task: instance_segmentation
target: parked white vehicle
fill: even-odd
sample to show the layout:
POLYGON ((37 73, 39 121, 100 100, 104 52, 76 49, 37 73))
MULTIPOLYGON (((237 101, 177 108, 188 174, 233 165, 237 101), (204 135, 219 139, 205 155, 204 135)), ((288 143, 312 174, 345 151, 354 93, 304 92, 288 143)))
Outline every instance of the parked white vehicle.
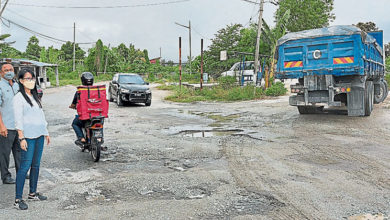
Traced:
POLYGON ((241 79, 241 75, 242 73, 244 77, 244 81, 251 81, 253 80, 254 70, 254 61, 246 61, 245 63, 244 70, 241 70, 240 72, 240 65, 243 63, 239 62, 235 63, 229 70, 222 73, 221 72, 221 76, 233 76, 237 78, 237 80, 239 80, 241 79))

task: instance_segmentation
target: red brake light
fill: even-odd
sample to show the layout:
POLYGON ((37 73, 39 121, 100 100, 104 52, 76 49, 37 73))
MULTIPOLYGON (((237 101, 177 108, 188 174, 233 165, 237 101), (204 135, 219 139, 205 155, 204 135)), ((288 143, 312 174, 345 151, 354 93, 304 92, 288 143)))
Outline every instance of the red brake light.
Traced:
POLYGON ((96 124, 95 124, 90 128, 94 129, 97 128, 101 128, 104 126, 102 124, 98 123, 96 124))

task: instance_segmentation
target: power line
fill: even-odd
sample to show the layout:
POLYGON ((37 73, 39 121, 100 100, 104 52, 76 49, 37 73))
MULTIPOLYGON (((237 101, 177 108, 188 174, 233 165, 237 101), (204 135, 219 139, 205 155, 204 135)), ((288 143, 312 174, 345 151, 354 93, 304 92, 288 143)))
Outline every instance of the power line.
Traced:
POLYGON ((208 40, 212 40, 210 38, 206 37, 194 28, 193 24, 192 27, 192 28, 195 32, 196 33, 203 38, 208 40))
POLYGON ((85 37, 92 41, 94 41, 94 39, 93 39, 88 35, 86 34, 78 28, 75 29, 85 37))
POLYGON ((172 1, 156 3, 139 4, 135 5, 126 5, 106 6, 65 6, 45 5, 35 5, 31 4, 13 3, 9 3, 10 5, 14 5, 28 7, 50 8, 54 8, 71 9, 106 9, 123 8, 127 8, 144 7, 155 6, 172 4, 181 3, 190 1, 192 0, 175 0, 177 1, 172 1))
POLYGON ((6 10, 12 13, 25 19, 38 24, 49 27, 53 28, 64 29, 70 29, 73 27, 68 26, 70 27, 62 27, 46 24, 39 22, 35 20, 31 19, 16 12, 7 8, 6 10))
MULTIPOLYGON (((6 10, 12 13, 25 19, 35 23, 41 25, 52 28, 63 29, 70 29, 74 27, 62 27, 51 25, 45 24, 29 18, 17 13, 17 12, 14 11, 7 8, 6 10)), ((78 32, 82 34, 85 37, 92 41, 94 41, 94 39, 93 39, 89 36, 79 29, 77 27, 78 32)), ((4 22, 2 23, 6 25, 4 22)))
MULTIPOLYGON (((279 5, 278 0, 270 0, 268 1, 263 2, 266 3, 270 3, 274 5, 278 5, 278 3, 279 5)), ((260 5, 260 3, 249 0, 240 0, 242 1, 253 4, 260 5)))
POLYGON ((254 5, 251 15, 250 19, 249 20, 244 26, 245 27, 247 27, 251 23, 253 18, 254 18, 255 16, 256 18, 259 13, 258 9, 256 12, 256 7, 258 6, 254 5), (255 11, 255 15, 254 13, 255 11))
MULTIPOLYGON (((52 41, 56 41, 58 43, 67 43, 68 41, 49 36, 50 35, 43 34, 39 32, 38 32, 26 27, 12 21, 4 17, 1 17, 1 19, 3 19, 9 23, 10 24, 12 24, 28 32, 41 37, 48 40, 52 41)), ((95 44, 95 42, 87 42, 85 43, 77 43, 80 44, 95 44)))

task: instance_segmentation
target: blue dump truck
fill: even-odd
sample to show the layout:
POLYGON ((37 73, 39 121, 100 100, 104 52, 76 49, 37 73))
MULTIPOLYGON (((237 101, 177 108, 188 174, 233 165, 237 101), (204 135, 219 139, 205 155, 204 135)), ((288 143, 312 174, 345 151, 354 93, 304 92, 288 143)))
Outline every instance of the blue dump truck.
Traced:
POLYGON ((367 33, 354 26, 333 26, 325 28, 316 29, 287 34, 278 40, 277 51, 278 60, 276 74, 276 78, 281 79, 298 79, 298 83, 291 86, 291 93, 295 95, 290 96, 289 104, 293 106, 297 106, 300 114, 311 114, 323 111, 325 107, 336 107, 347 110, 349 116, 369 116, 373 109, 373 105, 384 101, 387 96, 388 90, 388 85, 384 79, 385 69, 384 62, 383 35, 382 31, 367 33))

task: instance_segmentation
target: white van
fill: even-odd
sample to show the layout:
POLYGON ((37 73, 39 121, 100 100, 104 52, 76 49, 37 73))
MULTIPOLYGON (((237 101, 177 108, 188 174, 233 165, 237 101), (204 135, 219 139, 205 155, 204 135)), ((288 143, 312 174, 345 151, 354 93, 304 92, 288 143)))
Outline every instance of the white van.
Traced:
POLYGON ((241 78, 241 74, 243 74, 245 82, 246 81, 251 81, 253 80, 254 70, 254 61, 246 61, 244 66, 244 70, 241 70, 240 72, 240 65, 243 63, 239 62, 235 63, 229 70, 222 73, 221 72, 221 76, 235 76, 239 81, 241 78))

